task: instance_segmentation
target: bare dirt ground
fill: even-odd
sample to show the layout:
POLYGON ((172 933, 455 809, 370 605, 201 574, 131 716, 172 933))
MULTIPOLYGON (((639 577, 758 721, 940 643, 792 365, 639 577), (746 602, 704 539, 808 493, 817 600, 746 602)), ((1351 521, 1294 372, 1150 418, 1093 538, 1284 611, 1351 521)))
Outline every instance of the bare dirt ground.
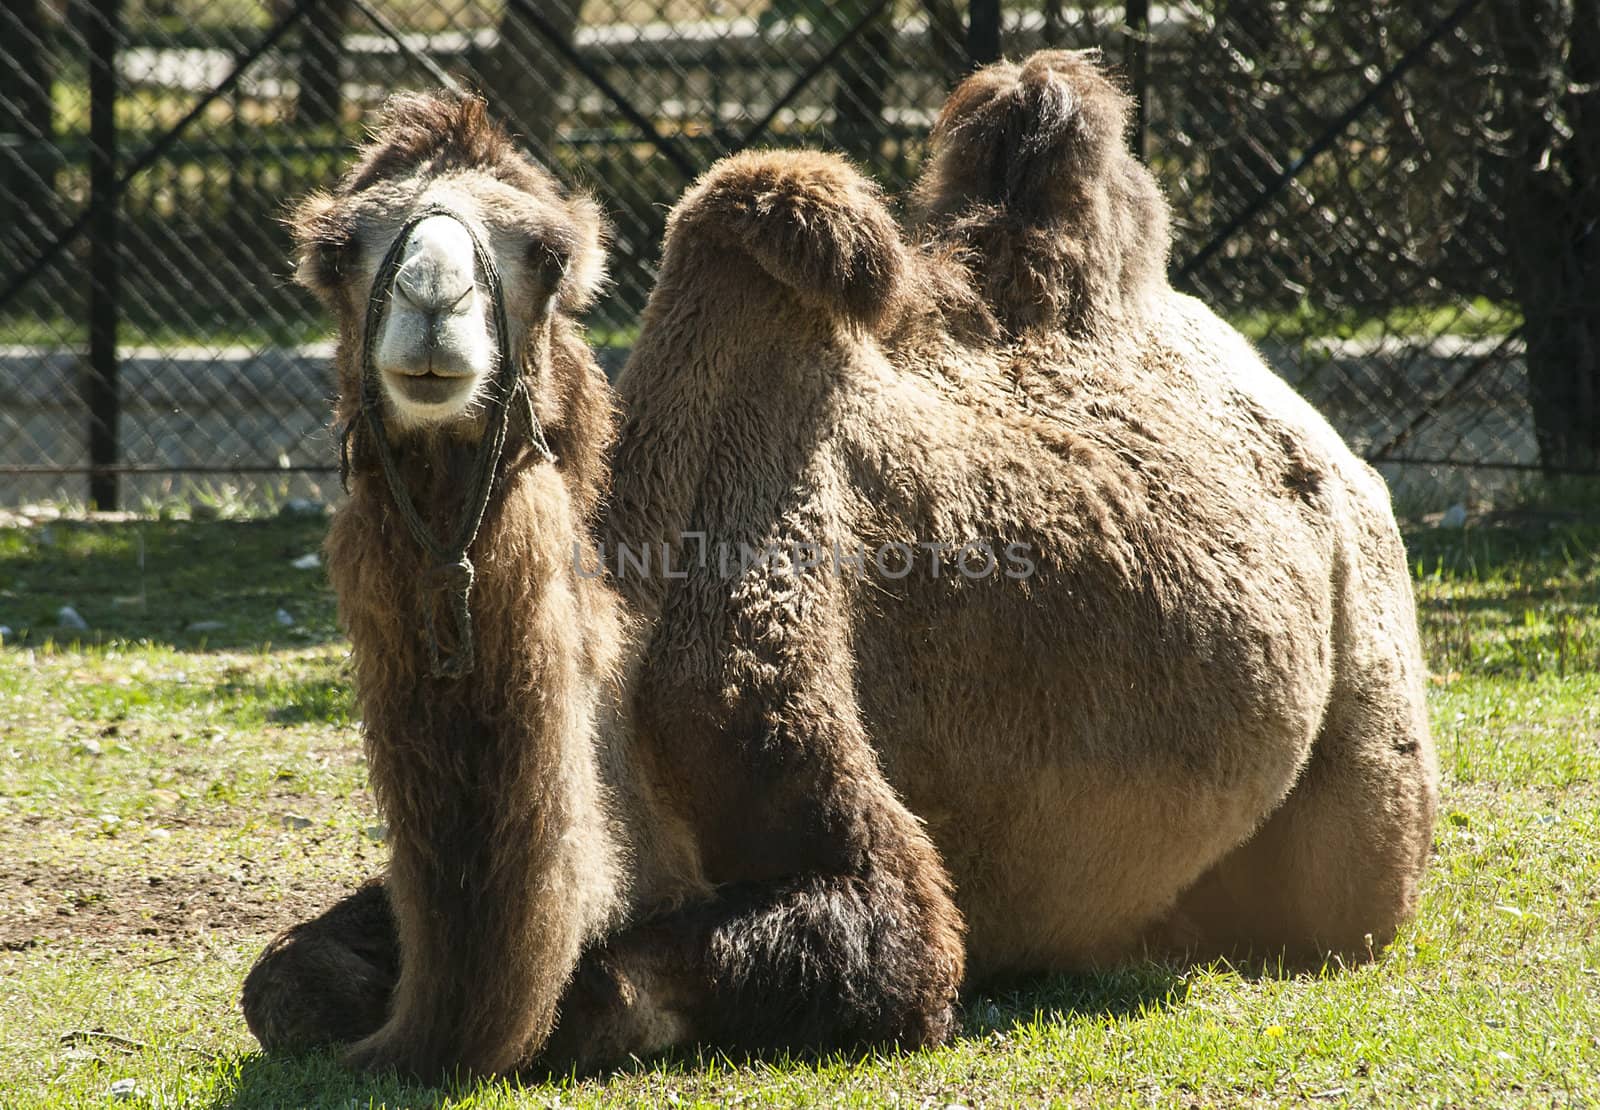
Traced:
POLYGON ((270 933, 318 913, 345 891, 338 881, 308 877, 285 880, 256 873, 249 860, 236 860, 234 869, 225 873, 209 868, 151 868, 147 874, 125 872, 109 874, 82 867, 61 867, 30 861, 0 863, 0 951, 22 951, 51 941, 69 940, 115 943, 131 937, 177 939, 209 932, 237 936, 270 933))

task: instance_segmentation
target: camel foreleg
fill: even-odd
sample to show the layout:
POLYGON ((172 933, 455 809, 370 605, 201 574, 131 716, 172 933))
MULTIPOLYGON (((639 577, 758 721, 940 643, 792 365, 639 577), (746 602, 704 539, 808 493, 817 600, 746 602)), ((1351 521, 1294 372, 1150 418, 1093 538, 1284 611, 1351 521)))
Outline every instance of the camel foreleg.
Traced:
POLYGON ((894 876, 870 873, 856 876, 811 876, 785 881, 740 883, 721 888, 715 900, 648 920, 619 933, 585 954, 562 1002, 557 1027, 538 1062, 555 1071, 586 1071, 673 1046, 703 1043, 734 1052, 790 1051, 818 1052, 876 1045, 916 1048, 942 1043, 956 1030, 955 1000, 960 976, 959 953, 952 961, 916 891, 894 876))

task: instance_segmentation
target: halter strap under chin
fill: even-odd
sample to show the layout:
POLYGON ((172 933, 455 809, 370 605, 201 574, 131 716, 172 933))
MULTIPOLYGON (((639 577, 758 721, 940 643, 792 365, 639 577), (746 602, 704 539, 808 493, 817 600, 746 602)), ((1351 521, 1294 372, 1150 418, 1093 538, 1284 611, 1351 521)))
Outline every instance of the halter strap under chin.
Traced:
POLYGON ((468 554, 484 519, 506 442, 509 409, 521 398, 529 444, 548 461, 555 461, 535 411, 529 384, 510 359, 509 324, 502 281, 495 260, 471 225, 444 206, 430 203, 413 214, 402 227, 383 258, 373 282, 365 320, 359 413, 341 428, 341 478, 348 490, 352 440, 358 421, 370 440, 397 510, 413 538, 432 560, 427 586, 447 598, 456 630, 456 646, 445 652, 437 634, 434 597, 425 598, 424 629, 431 677, 454 679, 468 675, 475 667, 475 645, 469 601, 475 572, 468 554), (447 542, 434 535, 422 518, 400 474, 384 425, 381 390, 374 351, 405 247, 416 226, 432 216, 451 217, 465 229, 473 246, 475 263, 492 304, 497 345, 496 361, 487 390, 487 425, 473 460, 465 505, 447 542))

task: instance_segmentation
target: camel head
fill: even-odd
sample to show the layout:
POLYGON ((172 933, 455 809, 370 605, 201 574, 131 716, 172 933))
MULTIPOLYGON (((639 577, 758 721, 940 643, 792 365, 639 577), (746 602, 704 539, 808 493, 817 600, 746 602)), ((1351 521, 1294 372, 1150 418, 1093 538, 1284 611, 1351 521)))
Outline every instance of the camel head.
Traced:
POLYGON ((386 423, 400 435, 446 430, 468 439, 479 426, 489 385, 502 362, 537 382, 548 348, 551 314, 576 312, 590 304, 604 273, 604 224, 597 205, 589 197, 567 194, 552 176, 520 153, 507 134, 488 119, 483 100, 472 96, 403 94, 390 98, 362 155, 332 191, 313 193, 291 215, 299 281, 317 294, 336 316, 340 329, 341 417, 347 419, 359 407, 371 324, 371 360, 386 423), (487 263, 499 274, 507 350, 500 350, 498 308, 487 263))

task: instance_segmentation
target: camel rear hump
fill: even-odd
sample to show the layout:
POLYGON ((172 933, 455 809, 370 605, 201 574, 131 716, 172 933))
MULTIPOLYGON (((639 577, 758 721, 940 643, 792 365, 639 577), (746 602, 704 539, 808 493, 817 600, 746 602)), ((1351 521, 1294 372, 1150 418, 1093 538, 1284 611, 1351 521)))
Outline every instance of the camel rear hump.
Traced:
POLYGON ((932 136, 930 154, 915 193, 917 213, 937 238, 961 247, 987 300, 1011 327, 1062 326, 1077 332, 1097 319, 1136 310, 1148 294, 1166 289, 1165 269, 1170 236, 1167 207, 1153 178, 1127 147, 1126 136, 1132 102, 1103 67, 1098 51, 1050 51, 1038 52, 1022 62, 991 65, 970 76, 953 91, 942 108, 932 136))
POLYGON ((1046 217, 1071 198, 1064 194, 1107 177, 1129 154, 1124 143, 1132 102, 1101 68, 1098 51, 1041 51, 1022 62, 993 64, 971 75, 953 90, 941 109, 932 136, 931 158, 918 186, 918 199, 929 213, 951 213, 974 203, 1001 205, 1020 213, 1046 217))
POLYGON ((812 305, 854 324, 871 328, 885 318, 899 301, 908 255, 895 220, 883 202, 877 186, 836 155, 801 150, 745 152, 720 161, 680 200, 669 221, 663 255, 663 280, 680 269, 685 282, 716 288, 729 247, 748 255, 765 272, 812 305))

